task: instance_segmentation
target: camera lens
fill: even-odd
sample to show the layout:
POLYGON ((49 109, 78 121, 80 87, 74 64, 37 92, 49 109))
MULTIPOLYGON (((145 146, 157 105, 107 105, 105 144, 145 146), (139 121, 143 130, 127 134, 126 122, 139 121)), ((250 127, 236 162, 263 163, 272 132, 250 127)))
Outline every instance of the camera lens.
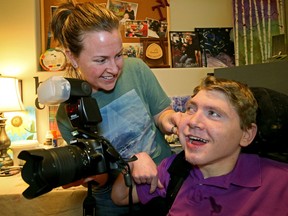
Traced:
POLYGON ((48 149, 39 149, 20 152, 18 158, 26 161, 26 162, 21 173, 24 181, 30 185, 23 193, 26 198, 30 199, 51 191, 53 188, 64 185, 89 176, 103 173, 107 171, 106 164, 103 154, 102 144, 96 140, 78 140, 76 143, 63 147, 48 149))

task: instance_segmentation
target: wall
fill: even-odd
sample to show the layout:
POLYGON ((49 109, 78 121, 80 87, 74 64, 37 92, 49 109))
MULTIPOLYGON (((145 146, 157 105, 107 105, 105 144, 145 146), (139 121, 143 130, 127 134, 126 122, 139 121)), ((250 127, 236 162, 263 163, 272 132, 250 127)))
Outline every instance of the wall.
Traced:
POLYGON ((218 0, 214 1, 210 0, 170 0, 170 24, 171 30, 176 31, 188 31, 196 27, 233 27, 233 15, 232 0, 218 0))
POLYGON ((37 65, 36 61, 37 57, 36 48, 37 44, 39 41, 36 31, 36 7, 35 0, 25 0, 21 1, 15 0, 6 1, 4 0, 0 0, 0 6, 1 10, 0 17, 0 26, 1 30, 0 37, 0 73, 15 76, 22 74, 29 74, 29 72, 36 71, 37 65))
MULTIPOLYGON (((37 72, 38 60, 40 53, 40 9, 39 4, 40 0, 0 0, 0 6, 1 10, 0 17, 0 26, 1 30, 0 37, 0 73, 3 75, 15 76, 23 79, 23 92, 24 104, 27 106, 33 106, 36 97, 35 93, 34 76, 39 76, 42 81, 55 73, 45 72, 37 72)), ((207 0, 170 0, 170 10, 171 30, 180 31, 192 30, 196 27, 224 27, 232 26, 232 9, 230 0, 219 0, 215 1, 207 0)), ((190 94, 192 90, 205 75, 209 72, 213 72, 213 68, 206 69, 203 68, 188 69, 154 69, 153 71, 166 92, 169 96, 190 94)), ((37 110, 37 129, 39 142, 43 142, 45 134, 48 128, 48 109, 37 110)))

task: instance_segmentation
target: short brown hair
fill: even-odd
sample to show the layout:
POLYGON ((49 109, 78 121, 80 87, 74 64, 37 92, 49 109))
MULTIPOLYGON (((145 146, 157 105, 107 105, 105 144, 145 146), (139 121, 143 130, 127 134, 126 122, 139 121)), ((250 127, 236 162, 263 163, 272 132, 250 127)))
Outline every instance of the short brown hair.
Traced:
POLYGON ((256 100, 252 92, 247 85, 236 81, 222 78, 217 78, 213 76, 208 76, 203 79, 200 85, 194 88, 192 98, 201 90, 215 91, 219 91, 225 94, 232 105, 235 109, 239 116, 240 120, 240 126, 242 130, 246 129, 251 128, 252 123, 256 123, 256 116, 258 105, 256 100))

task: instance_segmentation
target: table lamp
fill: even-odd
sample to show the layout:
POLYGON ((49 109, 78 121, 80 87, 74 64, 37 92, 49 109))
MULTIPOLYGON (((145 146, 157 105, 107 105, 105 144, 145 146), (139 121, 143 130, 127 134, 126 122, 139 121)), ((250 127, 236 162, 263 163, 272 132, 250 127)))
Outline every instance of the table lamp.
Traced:
POLYGON ((18 79, 17 79, 13 77, 9 77, 1 76, 0 74, 0 166, 13 166, 13 161, 7 152, 11 143, 11 141, 9 138, 6 133, 5 126, 6 118, 4 118, 4 113, 2 112, 6 112, 19 111, 24 110, 24 107, 22 103, 19 91, 18 79))

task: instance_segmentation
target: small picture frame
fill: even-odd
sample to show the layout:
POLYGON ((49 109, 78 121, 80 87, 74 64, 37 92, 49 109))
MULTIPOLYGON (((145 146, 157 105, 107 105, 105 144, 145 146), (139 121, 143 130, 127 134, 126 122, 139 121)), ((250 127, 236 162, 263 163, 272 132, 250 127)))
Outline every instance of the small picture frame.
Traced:
POLYGON ((149 27, 148 33, 148 37, 159 38, 166 38, 167 36, 168 23, 165 21, 161 21, 154 19, 150 18, 146 18, 146 19, 148 22, 148 29, 149 27))
POLYGON ((141 38, 140 41, 143 47, 142 59, 149 67, 154 68, 169 68, 170 66, 168 62, 168 41, 163 39, 157 38, 141 38))
POLYGON ((126 21, 125 24, 125 37, 128 38, 147 38, 148 36, 148 21, 146 20, 135 20, 133 21, 126 21))
POLYGON ((125 22, 127 20, 136 20, 138 7, 138 4, 133 2, 129 2, 117 0, 108 0, 107 8, 111 10, 114 14, 120 18, 120 22, 122 23, 125 22), (121 21, 122 19, 122 22, 121 21))
POLYGON ((170 31, 169 33, 170 39, 171 57, 172 67, 175 68, 183 68, 198 67, 202 67, 202 59, 201 48, 199 42, 199 38, 197 32, 191 31, 170 31))
POLYGON ((142 51, 141 50, 142 48, 140 43, 123 43, 123 53, 124 57, 132 57, 139 58, 143 57, 141 55, 142 51))

